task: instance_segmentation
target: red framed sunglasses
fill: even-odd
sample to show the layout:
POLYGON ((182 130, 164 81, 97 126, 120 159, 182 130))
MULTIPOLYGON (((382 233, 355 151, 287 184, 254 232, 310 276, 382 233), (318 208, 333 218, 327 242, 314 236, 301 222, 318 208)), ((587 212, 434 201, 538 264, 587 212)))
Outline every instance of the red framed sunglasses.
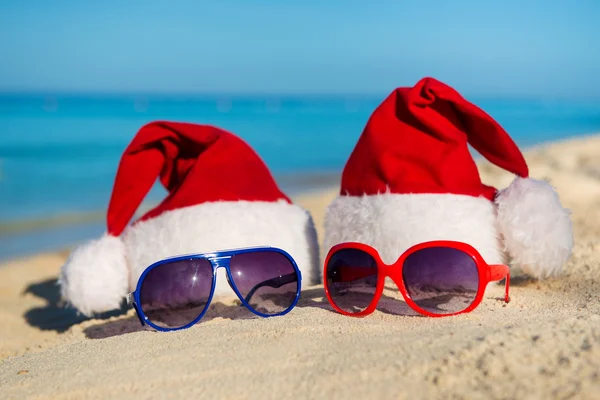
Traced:
POLYGON ((407 305, 420 314, 432 317, 439 317, 471 312, 481 303, 488 283, 506 278, 505 289, 505 302, 509 302, 510 271, 507 265, 488 265, 476 249, 466 243, 451 241, 430 241, 413 246, 404 252, 397 261, 390 265, 383 263, 376 249, 366 244, 352 242, 339 244, 331 248, 326 258, 324 267, 325 289, 328 300, 336 311, 349 316, 364 316, 374 312, 383 294, 385 278, 390 277, 398 287, 407 305))

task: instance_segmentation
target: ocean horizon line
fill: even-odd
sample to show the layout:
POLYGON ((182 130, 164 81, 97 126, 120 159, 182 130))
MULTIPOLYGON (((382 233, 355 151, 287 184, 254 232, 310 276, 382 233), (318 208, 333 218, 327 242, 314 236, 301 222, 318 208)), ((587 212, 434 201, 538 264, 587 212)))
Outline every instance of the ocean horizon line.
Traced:
MULTIPOLYGON (((372 100, 379 99, 383 100, 397 88, 402 86, 397 86, 385 91, 361 92, 248 92, 243 91, 239 92, 225 91, 221 92, 203 91, 103 91, 91 90, 87 91, 73 90, 24 90, 0 89, 0 98, 21 98, 26 99, 52 97, 67 99, 95 99, 99 100, 126 99, 136 100, 141 98, 161 100, 180 100, 184 99, 197 100, 222 98, 239 99, 329 99, 354 98, 372 100)), ((546 95, 494 93, 475 93, 463 92, 464 97, 480 101, 538 101, 543 102, 566 101, 584 102, 591 101, 600 101, 600 95, 578 96, 573 96, 561 94, 555 95, 546 95)))
POLYGON ((4 91, 0 89, 0 97, 21 97, 26 98, 51 96, 67 98, 104 99, 113 99, 134 98, 145 97, 155 99, 179 99, 183 98, 198 99, 212 99, 220 97, 243 98, 292 98, 333 98, 337 99, 345 97, 352 97, 373 98, 389 94, 385 92, 349 92, 345 93, 321 92, 211 92, 154 92, 150 91, 146 92, 140 91, 125 92, 115 91, 4 91))

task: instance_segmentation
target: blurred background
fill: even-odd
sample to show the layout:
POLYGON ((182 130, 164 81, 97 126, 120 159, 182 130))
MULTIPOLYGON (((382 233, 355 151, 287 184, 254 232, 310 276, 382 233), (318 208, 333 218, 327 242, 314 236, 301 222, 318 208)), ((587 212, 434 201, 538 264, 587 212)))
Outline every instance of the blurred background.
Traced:
MULTIPOLYGON (((397 86, 413 86, 422 77, 431 76, 448 83, 499 121, 520 146, 527 147, 546 142, 600 131, 600 2, 579 0, 567 2, 525 1, 486 2, 473 0, 416 2, 372 0, 288 1, 265 0, 181 1, 0 0, 0 260, 69 246, 103 233, 104 217, 120 156, 141 125, 160 119, 219 125, 245 139, 268 164, 283 189, 292 195, 338 184, 340 172, 373 109, 397 86)), ((157 185, 146 201, 158 202, 165 192, 157 185)))

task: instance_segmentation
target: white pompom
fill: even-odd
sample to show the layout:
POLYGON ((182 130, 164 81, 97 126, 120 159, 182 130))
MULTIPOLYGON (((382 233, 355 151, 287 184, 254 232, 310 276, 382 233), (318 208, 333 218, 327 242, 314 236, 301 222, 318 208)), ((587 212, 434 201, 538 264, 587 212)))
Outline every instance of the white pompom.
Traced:
POLYGON ((105 235, 99 239, 94 240, 76 249, 71 255, 61 270, 59 281, 62 297, 86 316, 119 308, 123 297, 127 294, 129 278, 129 274, 125 254, 125 246, 120 238, 109 235, 105 235))
POLYGON ((504 249, 512 258, 511 264, 518 266, 527 274, 536 278, 544 278, 554 275, 559 271, 570 255, 573 245, 573 238, 572 225, 569 211, 563 208, 553 187, 546 182, 529 178, 518 178, 513 181, 509 187, 501 191, 495 201, 498 207, 497 223, 499 232, 502 236, 504 241, 504 249))

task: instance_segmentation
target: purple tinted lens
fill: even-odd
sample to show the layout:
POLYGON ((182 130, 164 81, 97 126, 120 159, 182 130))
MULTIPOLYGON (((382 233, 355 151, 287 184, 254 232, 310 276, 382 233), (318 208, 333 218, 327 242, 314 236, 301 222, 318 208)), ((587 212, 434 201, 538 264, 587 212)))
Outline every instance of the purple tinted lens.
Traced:
POLYGON ((230 261, 230 268, 232 283, 237 289, 250 307, 261 314, 272 315, 281 313, 289 309, 294 303, 300 287, 299 277, 291 261, 282 253, 271 251, 258 251, 234 255, 230 261))
POLYGON ((140 306, 147 318, 155 325, 165 328, 176 328, 185 326, 195 320, 205 309, 212 290, 213 280, 213 269, 211 263, 205 259, 190 259, 165 263, 153 268, 147 273, 142 282, 140 292, 140 306))
POLYGON ((462 311, 470 306, 475 299, 478 291, 479 281, 478 270, 475 262, 472 257, 462 251, 447 247, 432 247, 419 250, 406 257, 403 267, 403 278, 405 287, 411 298, 419 308, 434 314, 450 314, 462 311))
POLYGON ((335 305, 342 310, 349 313, 357 313, 362 311, 367 308, 373 299, 376 291, 378 273, 377 264, 374 258, 366 252, 356 249, 343 249, 333 254, 330 258, 326 267, 326 284, 331 298, 335 305))

